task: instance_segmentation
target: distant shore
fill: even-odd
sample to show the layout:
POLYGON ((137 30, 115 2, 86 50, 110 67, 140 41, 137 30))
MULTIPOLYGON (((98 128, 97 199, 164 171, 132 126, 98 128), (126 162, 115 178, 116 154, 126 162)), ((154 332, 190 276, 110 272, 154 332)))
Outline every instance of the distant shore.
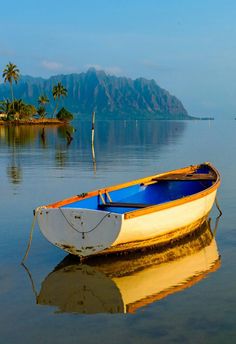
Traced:
POLYGON ((21 120, 0 120, 0 125, 4 125, 8 126, 13 125, 13 126, 18 125, 64 125, 68 123, 68 122, 63 121, 56 119, 50 119, 47 118, 43 119, 33 119, 25 120, 27 119, 21 120))

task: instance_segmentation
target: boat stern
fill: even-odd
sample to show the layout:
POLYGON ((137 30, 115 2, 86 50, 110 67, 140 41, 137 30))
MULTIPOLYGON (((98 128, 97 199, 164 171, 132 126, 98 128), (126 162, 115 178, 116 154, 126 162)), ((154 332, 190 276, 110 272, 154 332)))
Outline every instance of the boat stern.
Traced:
POLYGON ((43 234, 49 242, 71 254, 83 257, 89 256, 100 252, 111 246, 118 236, 120 231, 124 215, 105 211, 99 211, 87 209, 73 208, 46 208, 40 209, 38 216, 38 221, 40 229, 43 234))

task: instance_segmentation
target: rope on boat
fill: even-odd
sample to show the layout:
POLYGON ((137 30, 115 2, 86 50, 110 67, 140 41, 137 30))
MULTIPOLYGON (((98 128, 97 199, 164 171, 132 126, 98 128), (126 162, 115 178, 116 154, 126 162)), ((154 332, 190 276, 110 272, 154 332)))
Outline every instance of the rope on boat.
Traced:
POLYGON ((82 234, 84 239, 84 234, 87 233, 89 233, 95 230, 103 221, 103 220, 111 214, 111 212, 106 213, 98 223, 91 229, 85 232, 86 231, 80 231, 76 228, 73 225, 67 218, 60 207, 58 207, 58 208, 66 221, 72 229, 73 229, 77 232, 82 234))
POLYGON ((216 195, 215 202, 216 206, 219 212, 219 214, 216 219, 215 224, 214 230, 212 231, 213 235, 214 238, 216 235, 217 230, 219 221, 221 216, 222 216, 223 213, 222 212, 219 205, 218 200, 216 195))
POLYGON ((218 200, 216 195, 215 202, 216 206, 219 212, 219 216, 223 215, 222 214, 222 212, 219 205, 218 200))
POLYGON ((45 206, 40 206, 35 209, 34 216, 30 231, 29 239, 26 251, 24 256, 21 262, 22 265, 24 265, 24 261, 26 260, 30 250, 33 236, 34 229, 35 227, 36 221, 38 214, 41 210, 45 208, 45 206))

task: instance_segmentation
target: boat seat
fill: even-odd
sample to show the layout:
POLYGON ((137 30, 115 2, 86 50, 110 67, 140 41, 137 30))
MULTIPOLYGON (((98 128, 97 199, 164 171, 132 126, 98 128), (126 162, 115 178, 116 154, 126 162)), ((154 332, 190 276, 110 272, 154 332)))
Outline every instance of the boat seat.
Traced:
POLYGON ((152 179, 152 181, 193 181, 200 181, 209 180, 214 181, 216 180, 216 176, 211 173, 194 173, 192 174, 175 174, 165 175, 158 177, 152 179))
POLYGON ((126 208, 143 208, 155 205, 156 204, 151 204, 135 203, 118 202, 106 202, 108 203, 100 204, 99 203, 99 208, 103 208, 102 209, 109 207, 113 207, 126 208))

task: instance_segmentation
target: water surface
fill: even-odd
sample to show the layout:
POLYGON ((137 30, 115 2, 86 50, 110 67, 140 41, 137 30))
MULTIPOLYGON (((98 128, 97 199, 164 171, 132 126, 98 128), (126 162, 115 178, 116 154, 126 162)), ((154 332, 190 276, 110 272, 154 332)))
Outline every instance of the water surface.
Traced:
MULTIPOLYGON (((236 319, 236 266, 235 237, 236 204, 235 200, 236 186, 234 175, 236 160, 235 121, 193 121, 189 122, 155 121, 113 121, 96 123, 95 150, 91 150, 90 122, 74 122, 75 129, 47 127, 43 136, 41 127, 0 127, 1 224, 0 237, 0 343, 93 343, 97 342, 154 343, 200 343, 213 343, 232 342, 236 335, 235 323, 236 319), (158 252, 117 262, 105 261, 81 265, 67 257, 65 253, 48 243, 36 228, 30 254, 26 264, 33 279, 35 291, 27 273, 20 263, 26 247, 34 208, 72 195, 161 172, 209 160, 221 171, 222 181, 218 196, 223 213, 218 226, 216 241, 196 238, 192 242, 182 243, 184 248, 172 250, 173 261, 159 261, 169 253, 158 252), (187 266, 193 267, 180 281, 171 279, 167 292, 161 297, 152 297, 161 293, 161 288, 171 276, 176 277, 178 271, 187 271, 187 266), (193 263, 186 263, 187 259, 197 262, 193 255, 206 258, 195 271, 193 263), (75 139, 68 145, 66 130, 70 131, 75 139), (149 271, 148 262, 156 260, 149 271), (132 312, 128 312, 125 299, 130 306, 132 312), (147 300, 151 302, 139 302, 137 308, 137 300, 147 300), (180 256, 175 252, 188 252, 180 256), (195 244, 201 240, 203 247, 195 244), (220 254, 220 263, 215 267, 220 254), (185 284, 194 279, 195 283, 185 284), (117 276, 119 269, 123 275, 117 276)), ((213 230, 217 212, 215 208, 212 213, 211 229, 213 230)))

